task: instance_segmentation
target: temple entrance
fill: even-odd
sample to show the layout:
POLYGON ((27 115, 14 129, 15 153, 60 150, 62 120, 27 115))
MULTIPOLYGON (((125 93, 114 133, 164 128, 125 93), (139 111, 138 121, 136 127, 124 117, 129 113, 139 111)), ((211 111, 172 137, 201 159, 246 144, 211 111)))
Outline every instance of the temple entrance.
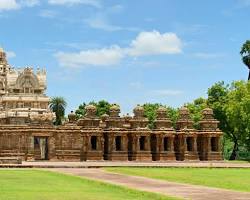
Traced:
POLYGON ((34 137, 34 152, 35 160, 48 160, 48 137, 34 137))

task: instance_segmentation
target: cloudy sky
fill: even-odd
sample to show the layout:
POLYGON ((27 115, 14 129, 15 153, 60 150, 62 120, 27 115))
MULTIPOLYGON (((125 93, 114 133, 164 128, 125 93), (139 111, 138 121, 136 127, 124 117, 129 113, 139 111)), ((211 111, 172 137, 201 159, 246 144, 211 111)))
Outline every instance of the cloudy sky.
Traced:
POLYGON ((47 69, 48 96, 64 96, 68 102, 68 110, 74 110, 80 103, 103 99, 120 104, 123 113, 130 112, 136 104, 148 102, 157 102, 176 107, 201 96, 205 97, 207 89, 215 82, 223 80, 227 82, 234 80, 247 79, 248 74, 247 69, 242 63, 239 53, 241 45, 245 40, 250 39, 250 28, 249 24, 250 12, 250 0, 211 0, 207 1, 193 0, 88 0, 0 0, 0 45, 8 52, 9 62, 13 67, 33 66, 47 69))

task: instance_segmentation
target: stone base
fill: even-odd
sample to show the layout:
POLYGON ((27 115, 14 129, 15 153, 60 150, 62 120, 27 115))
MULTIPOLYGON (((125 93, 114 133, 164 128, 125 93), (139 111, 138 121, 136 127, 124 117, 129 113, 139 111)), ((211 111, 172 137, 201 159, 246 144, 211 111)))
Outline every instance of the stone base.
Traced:
POLYGON ((176 152, 176 160, 180 161, 189 160, 199 160, 198 152, 194 151, 187 151, 183 152, 176 152))
POLYGON ((184 154, 184 160, 199 160, 198 152, 196 151, 191 151, 193 152, 189 151, 186 151, 184 154))
POLYGON ((117 151, 109 153, 107 155, 107 160, 114 161, 128 161, 128 153, 125 151, 117 151))
POLYGON ((131 154, 131 155, 129 159, 131 161, 152 161, 152 155, 150 151, 138 151, 140 152, 132 153, 131 154))
POLYGON ((18 157, 0 157, 0 164, 22 164, 22 159, 18 157))
POLYGON ((223 160, 223 157, 221 152, 209 152, 207 155, 207 160, 210 161, 214 161, 212 160, 217 161, 223 160))
POLYGON ((83 159, 84 161, 89 160, 93 161, 96 160, 103 160, 103 152, 101 151, 91 151, 84 153, 83 159))
POLYGON ((176 160, 175 153, 174 152, 166 151, 168 152, 163 152, 158 154, 159 157, 157 158, 159 158, 158 161, 175 161, 176 160))

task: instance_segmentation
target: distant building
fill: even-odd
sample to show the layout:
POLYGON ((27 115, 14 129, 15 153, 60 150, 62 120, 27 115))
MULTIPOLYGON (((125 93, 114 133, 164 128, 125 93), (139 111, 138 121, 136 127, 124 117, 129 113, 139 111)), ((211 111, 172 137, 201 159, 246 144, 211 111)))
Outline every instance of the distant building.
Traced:
POLYGON ((24 124, 29 122, 30 116, 39 114, 48 113, 52 113, 48 110, 49 98, 45 95, 46 87, 46 71, 38 68, 35 73, 32 67, 26 67, 22 69, 16 69, 11 67, 8 63, 6 58, 6 54, 2 48, 0 48, 0 124, 24 124))

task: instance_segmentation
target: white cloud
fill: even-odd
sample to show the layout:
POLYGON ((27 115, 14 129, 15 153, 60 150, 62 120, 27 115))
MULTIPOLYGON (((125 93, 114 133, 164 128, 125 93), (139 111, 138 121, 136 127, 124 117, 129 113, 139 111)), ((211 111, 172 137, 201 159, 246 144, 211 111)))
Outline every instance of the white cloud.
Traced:
POLYGON ((17 0, 0 0, 0 11, 14 10, 19 9, 20 5, 15 1, 17 0))
POLYGON ((82 51, 78 53, 68 53, 60 52, 55 55, 61 65, 67 67, 77 67, 81 66, 83 67, 87 65, 100 66, 106 66, 118 64, 123 57, 124 56, 120 47, 116 46, 111 46, 113 47, 100 49, 82 51))
POLYGON ((8 59, 16 57, 16 56, 15 52, 11 51, 6 51, 6 54, 8 59))
POLYGON ((101 5, 100 1, 96 0, 48 0, 48 3, 52 5, 62 5, 71 6, 79 4, 82 4, 92 6, 98 8, 102 7, 101 6, 101 5))
POLYGON ((133 40, 127 53, 133 56, 153 55, 166 54, 172 54, 181 53, 182 49, 182 43, 175 33, 166 33, 162 34, 157 31, 154 31, 150 32, 141 32, 137 37, 135 40, 133 40))
POLYGON ((0 11, 16 10, 24 7, 32 7, 37 5, 41 2, 38 0, 0 0, 0 11))
POLYGON ((163 90, 154 90, 150 92, 152 95, 161 96, 177 96, 183 94, 183 91, 179 90, 161 89, 163 90))
POLYGON ((61 66, 72 67, 85 67, 86 65, 105 66, 115 65, 119 63, 124 57, 128 57, 152 55, 167 54, 176 54, 182 52, 182 43, 180 39, 173 33, 166 33, 162 34, 156 31, 150 32, 143 32, 139 33, 135 40, 132 41, 129 47, 123 48, 119 47, 118 45, 114 45, 110 47, 106 48, 89 50, 81 51, 77 53, 69 53, 61 52, 54 54, 61 66))

